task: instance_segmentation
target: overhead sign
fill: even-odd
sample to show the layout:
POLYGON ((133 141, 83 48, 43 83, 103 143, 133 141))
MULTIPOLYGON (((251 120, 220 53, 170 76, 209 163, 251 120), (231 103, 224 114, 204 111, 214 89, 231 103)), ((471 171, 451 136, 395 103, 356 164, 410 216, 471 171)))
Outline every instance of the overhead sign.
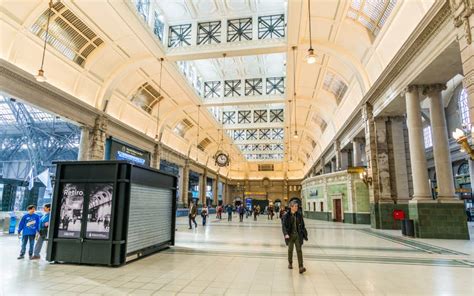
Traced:
POLYGON ((116 140, 116 139, 109 138, 107 141, 108 151, 107 155, 107 159, 112 160, 124 160, 136 164, 150 166, 150 153, 131 146, 116 140))

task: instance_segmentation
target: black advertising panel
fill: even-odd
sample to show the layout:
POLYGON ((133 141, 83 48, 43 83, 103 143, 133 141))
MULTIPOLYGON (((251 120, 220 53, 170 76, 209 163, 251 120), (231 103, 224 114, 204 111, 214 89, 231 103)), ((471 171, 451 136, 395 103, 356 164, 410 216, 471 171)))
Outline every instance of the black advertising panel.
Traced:
POLYGON ((88 201, 88 212, 86 232, 86 238, 95 239, 109 239, 110 226, 111 222, 113 187, 113 183, 101 183, 97 184, 89 184, 88 201))
POLYGON ((109 160, 123 160, 128 161, 135 164, 149 166, 150 164, 150 153, 146 151, 141 150, 125 144, 114 139, 108 139, 109 151, 109 160))
POLYGON ((65 183, 62 188, 60 202, 60 217, 58 233, 58 237, 63 238, 79 238, 80 234, 83 216, 83 210, 85 187, 86 185, 83 183, 65 183))

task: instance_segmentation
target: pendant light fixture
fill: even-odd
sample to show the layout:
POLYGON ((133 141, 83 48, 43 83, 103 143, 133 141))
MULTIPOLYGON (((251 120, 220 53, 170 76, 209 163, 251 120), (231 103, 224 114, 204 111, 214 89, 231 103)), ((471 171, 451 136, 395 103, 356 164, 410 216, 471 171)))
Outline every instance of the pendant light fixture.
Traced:
POLYGON ((47 79, 45 75, 44 76, 44 71, 43 67, 44 65, 45 55, 48 37, 49 37, 49 30, 50 18, 52 10, 53 2, 54 1, 50 0, 49 3, 48 15, 47 20, 46 31, 44 41, 42 57, 41 65, 37 75, 35 75, 35 79, 39 82, 45 82, 47 79))
MULTIPOLYGON (((296 46, 292 46, 293 56, 293 90, 294 114, 294 122, 295 128, 293 137, 296 139, 298 138, 297 124, 296 111, 296 51, 297 47, 296 46)), ((290 124, 291 126, 291 122, 290 120, 290 124)))
POLYGON ((308 0, 308 9, 309 35, 310 48, 308 50, 307 57, 306 55, 306 60, 308 64, 314 64, 316 61, 316 55, 312 46, 312 42, 311 19, 311 6, 310 4, 311 0, 308 0))

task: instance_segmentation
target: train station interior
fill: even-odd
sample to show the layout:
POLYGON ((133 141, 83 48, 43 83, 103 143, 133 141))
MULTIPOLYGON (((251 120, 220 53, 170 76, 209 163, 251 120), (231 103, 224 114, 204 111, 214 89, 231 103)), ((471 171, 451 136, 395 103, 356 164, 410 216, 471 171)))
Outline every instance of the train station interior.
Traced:
POLYGON ((474 295, 474 197, 471 183, 474 167, 474 0, 1 0, 0 13, 0 295, 474 295), (287 258, 295 237, 296 251, 302 248, 303 262, 287 258))

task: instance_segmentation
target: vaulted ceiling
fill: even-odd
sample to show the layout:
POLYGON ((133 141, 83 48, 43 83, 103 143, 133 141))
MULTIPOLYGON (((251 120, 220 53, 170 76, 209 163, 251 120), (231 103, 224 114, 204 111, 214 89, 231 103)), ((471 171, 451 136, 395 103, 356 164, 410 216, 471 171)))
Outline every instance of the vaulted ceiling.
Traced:
MULTIPOLYGON (((218 170, 212 159, 217 150, 224 150, 231 155, 231 165, 219 172, 233 178, 301 178, 325 148, 330 145, 335 134, 379 76, 435 1, 311 0, 311 39, 309 33, 308 0, 184 0, 82 1, 64 0, 53 5, 49 43, 45 64, 47 82, 73 95, 78 99, 105 112, 132 127, 213 169, 218 170), (306 55, 311 42, 316 54, 316 63, 306 63, 306 55), (259 164, 273 164, 274 172, 259 171, 259 164)), ((48 4, 46 0, 15 1, 5 0, 2 5, 0 57, 33 74, 37 72, 41 58, 48 4)))

